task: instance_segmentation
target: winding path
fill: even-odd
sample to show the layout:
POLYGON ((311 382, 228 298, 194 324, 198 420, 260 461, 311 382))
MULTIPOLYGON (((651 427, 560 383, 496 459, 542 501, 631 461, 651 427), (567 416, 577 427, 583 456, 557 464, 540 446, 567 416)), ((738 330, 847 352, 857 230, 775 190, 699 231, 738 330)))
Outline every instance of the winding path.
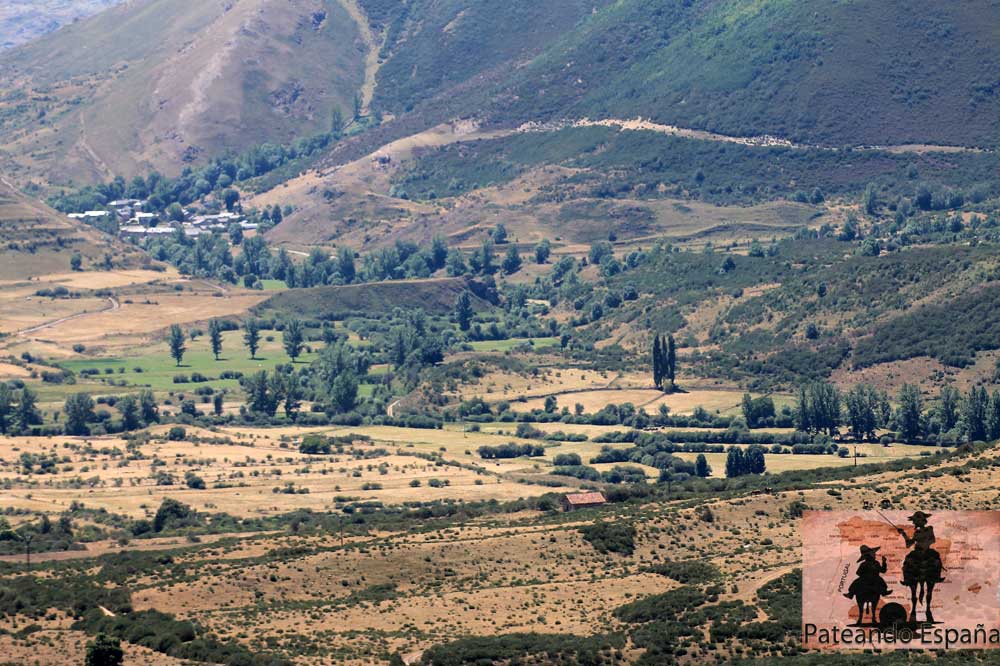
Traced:
POLYGON ((108 297, 109 302, 107 307, 91 312, 83 312, 61 318, 48 322, 26 329, 21 330, 17 332, 17 336, 24 336, 59 325, 66 322, 88 316, 118 310, 121 306, 117 298, 113 297, 108 297))

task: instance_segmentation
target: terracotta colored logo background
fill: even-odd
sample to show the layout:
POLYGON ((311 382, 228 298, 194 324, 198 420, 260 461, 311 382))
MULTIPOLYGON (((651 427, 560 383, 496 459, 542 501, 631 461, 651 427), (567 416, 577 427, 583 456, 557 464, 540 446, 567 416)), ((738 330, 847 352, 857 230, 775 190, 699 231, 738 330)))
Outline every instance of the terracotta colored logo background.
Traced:
POLYGON ((930 609, 934 623, 925 621, 925 601, 916 601, 916 623, 909 616, 914 610, 910 588, 904 585, 903 562, 913 548, 898 531, 901 527, 911 539, 915 528, 909 511, 885 510, 881 511, 806 511, 803 517, 803 642, 807 647, 833 649, 954 648, 1000 647, 1000 512, 972 511, 933 511, 927 522, 935 532, 933 547, 940 556, 942 579, 934 585, 930 609), (886 633, 886 625, 871 621, 867 612, 863 623, 858 627, 858 600, 845 597, 858 576, 862 545, 878 551, 869 560, 868 575, 886 559, 886 573, 880 573, 889 594, 876 599, 876 619, 888 603, 900 605, 891 609, 907 618, 886 633))

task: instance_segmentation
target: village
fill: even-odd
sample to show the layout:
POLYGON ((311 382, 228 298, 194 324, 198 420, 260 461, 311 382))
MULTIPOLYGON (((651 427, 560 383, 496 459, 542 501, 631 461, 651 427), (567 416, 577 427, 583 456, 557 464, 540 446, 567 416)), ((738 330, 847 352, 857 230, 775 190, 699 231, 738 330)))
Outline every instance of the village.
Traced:
POLYGON ((119 237, 134 239, 172 234, 179 226, 187 237, 196 237, 206 233, 226 232, 236 225, 244 232, 257 230, 258 224, 249 221, 240 210, 211 213, 196 213, 191 210, 180 208, 182 220, 170 219, 167 214, 150 211, 148 201, 136 199, 124 199, 109 202, 106 209, 90 210, 79 213, 68 213, 69 218, 82 221, 95 226, 110 222, 116 226, 119 237))

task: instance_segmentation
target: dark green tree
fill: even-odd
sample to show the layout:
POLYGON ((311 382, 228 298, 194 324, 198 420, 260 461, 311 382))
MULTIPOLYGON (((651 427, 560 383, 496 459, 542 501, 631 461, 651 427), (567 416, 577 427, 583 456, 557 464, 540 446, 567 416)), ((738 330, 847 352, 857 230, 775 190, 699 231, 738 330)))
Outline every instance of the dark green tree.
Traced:
POLYGON ((677 366, 676 343, 673 335, 669 335, 667 340, 665 361, 664 364, 664 377, 669 380, 669 387, 671 391, 676 390, 676 374, 677 366))
POLYGON ((345 371, 338 376, 331 384, 329 397, 332 405, 335 409, 337 413, 344 413, 352 411, 356 405, 358 392, 358 382, 356 377, 353 372, 345 371))
POLYGON ((283 332, 283 345, 286 353, 294 363, 301 355, 305 344, 303 326, 301 321, 291 317, 285 324, 283 332))
POLYGON ((344 282, 348 284, 352 283, 355 279, 356 275, 355 254, 353 250, 347 247, 339 247, 337 258, 337 269, 344 282))
POLYGON ((652 364, 654 384, 657 389, 662 389, 663 383, 664 371, 663 364, 664 362, 660 339, 660 336, 654 335, 652 350, 652 364))
POLYGON ((121 647, 119 639, 100 632, 86 647, 85 662, 84 666, 122 666, 124 658, 124 653, 121 647))
POLYGON ((243 340, 246 347, 250 352, 250 359, 256 359, 256 354, 259 348, 260 339, 261 335, 259 322, 254 318, 250 318, 244 321, 244 327, 243 340))
POLYGON ((917 441, 922 435, 923 398, 918 387, 911 384, 904 384, 901 388, 897 399, 898 405, 896 418, 902 440, 908 443, 917 441))
POLYGON ((744 453, 741 447, 733 446, 728 449, 726 461, 725 470, 726 478, 734 478, 746 474, 746 463, 744 453))
POLYGON ((522 266, 522 260, 516 244, 512 244, 508 249, 502 265, 504 272, 509 275, 518 272, 522 266))
POLYGON ((293 421, 297 420, 302 401, 305 396, 301 381, 298 374, 294 372, 289 372, 283 376, 284 383, 283 392, 283 407, 286 417, 293 421))
POLYGON ((859 384, 854 387, 846 394, 845 399, 848 425, 853 436, 856 440, 874 439, 877 428, 880 424, 880 396, 874 388, 866 384, 859 384))
POLYGON ((959 391, 954 387, 950 385, 945 385, 940 389, 938 402, 936 412, 940 426, 943 431, 950 431, 959 423, 960 415, 959 411, 961 397, 959 391))
POLYGON ((71 395, 66 399, 63 410, 65 415, 64 428, 67 435, 84 436, 89 434, 88 423, 95 421, 94 402, 90 395, 86 393, 77 393, 71 395))
POLYGON ((240 195, 238 191, 232 188, 228 188, 222 192, 222 199, 226 210, 231 212, 240 199, 240 195))
POLYGON ((0 435, 5 435, 10 427, 15 408, 14 397, 14 392, 6 382, 0 380, 0 435))
POLYGON ((223 349, 223 331, 221 322, 215 318, 209 321, 209 335, 212 352, 216 361, 218 361, 223 349))
POLYGON ((540 243, 536 245, 534 250, 535 254, 535 260, 537 264, 543 264, 547 263, 551 254, 551 245, 548 239, 543 239, 540 243))
POLYGON ((981 387, 972 387, 966 396, 963 405, 962 421, 964 430, 969 441, 984 441, 988 438, 987 421, 989 402, 989 397, 985 388, 981 387))
POLYGON ((994 390, 990 401, 987 419, 988 441, 994 441, 1000 439, 1000 391, 994 390))
POLYGON ((139 402, 140 414, 142 421, 148 425, 159 421, 159 415, 158 406, 152 389, 143 389, 139 395, 139 402))
POLYGON ((41 423, 41 416, 37 408, 37 394, 29 388, 25 387, 18 392, 18 397, 16 409, 14 413, 14 423, 16 431, 24 433, 29 431, 32 426, 41 423))
POLYGON ((745 451, 744 460, 746 473, 753 474, 763 474, 766 470, 766 464, 764 448, 758 445, 752 445, 745 451))
POLYGON ((699 453, 695 462, 695 475, 702 478, 708 478, 711 474, 711 468, 704 454, 699 453))
POLYGON ((141 424, 138 402, 134 396, 127 395, 119 399, 116 406, 121 414, 122 420, 122 429, 127 432, 138 429, 141 424))
POLYGON ((461 331, 467 331, 470 329, 472 320, 474 315, 471 298, 468 292, 463 291, 460 295, 456 302, 455 315, 456 320, 461 331))
POLYGON ((175 324, 171 326, 168 341, 171 357, 175 360, 176 366, 179 367, 183 359, 186 349, 186 338, 184 333, 180 326, 175 324))

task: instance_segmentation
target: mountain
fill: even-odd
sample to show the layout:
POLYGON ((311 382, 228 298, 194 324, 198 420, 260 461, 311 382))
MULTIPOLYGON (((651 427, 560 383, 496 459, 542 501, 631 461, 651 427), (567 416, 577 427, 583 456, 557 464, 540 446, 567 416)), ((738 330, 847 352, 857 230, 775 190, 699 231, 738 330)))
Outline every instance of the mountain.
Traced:
POLYGON ((0 49, 10 48, 36 39, 57 29, 63 25, 92 15, 118 3, 122 0, 9 0, 0 7, 0 49))
POLYGON ((771 135, 797 143, 830 146, 891 145, 997 146, 996 118, 1000 110, 999 3, 994 0, 959 0, 953 3, 852 0, 838 2, 771 0, 750 3, 734 0, 556 0, 546 3, 439 0, 229 0, 142 0, 124 4, 0 56, 0 146, 8 156, 6 170, 17 179, 59 184, 105 181, 113 174, 129 177, 155 169, 170 174, 222 154, 266 142, 284 142, 328 130, 335 107, 348 119, 356 105, 363 118, 329 157, 334 166, 362 157, 388 143, 458 119, 474 119, 486 128, 512 129, 524 124, 645 118, 659 124, 735 136, 771 135))
POLYGON ((14 156, 6 170, 16 178, 33 175, 53 184, 107 180, 112 174, 130 176, 156 170, 175 175, 187 164, 263 142, 287 143, 297 137, 328 131, 335 107, 349 118, 355 95, 363 83, 365 49, 356 21, 344 6, 333 0, 303 0, 292 3, 282 0, 141 0, 120 5, 0 56, 0 138, 4 150, 14 156))
POLYGON ((589 12, 564 1, 562 9, 545 4, 545 17, 534 16, 526 3, 504 3, 502 10, 472 3, 458 11, 445 2, 392 3, 407 8, 397 15, 389 57, 379 72, 375 102, 394 114, 425 102, 438 92, 451 99, 449 91, 508 58, 501 77, 486 77, 460 99, 466 113, 484 114, 498 124, 573 118, 648 118, 656 122, 737 135, 775 134, 796 141, 838 145, 927 143, 971 146, 996 145, 1000 137, 992 120, 1000 109, 1000 81, 995 74, 1000 63, 1000 4, 992 0, 962 0, 951 3, 892 0, 799 1, 769 0, 749 3, 741 0, 623 0, 613 3, 589 2, 589 12), (522 21, 555 38, 533 53, 519 26, 522 21))

